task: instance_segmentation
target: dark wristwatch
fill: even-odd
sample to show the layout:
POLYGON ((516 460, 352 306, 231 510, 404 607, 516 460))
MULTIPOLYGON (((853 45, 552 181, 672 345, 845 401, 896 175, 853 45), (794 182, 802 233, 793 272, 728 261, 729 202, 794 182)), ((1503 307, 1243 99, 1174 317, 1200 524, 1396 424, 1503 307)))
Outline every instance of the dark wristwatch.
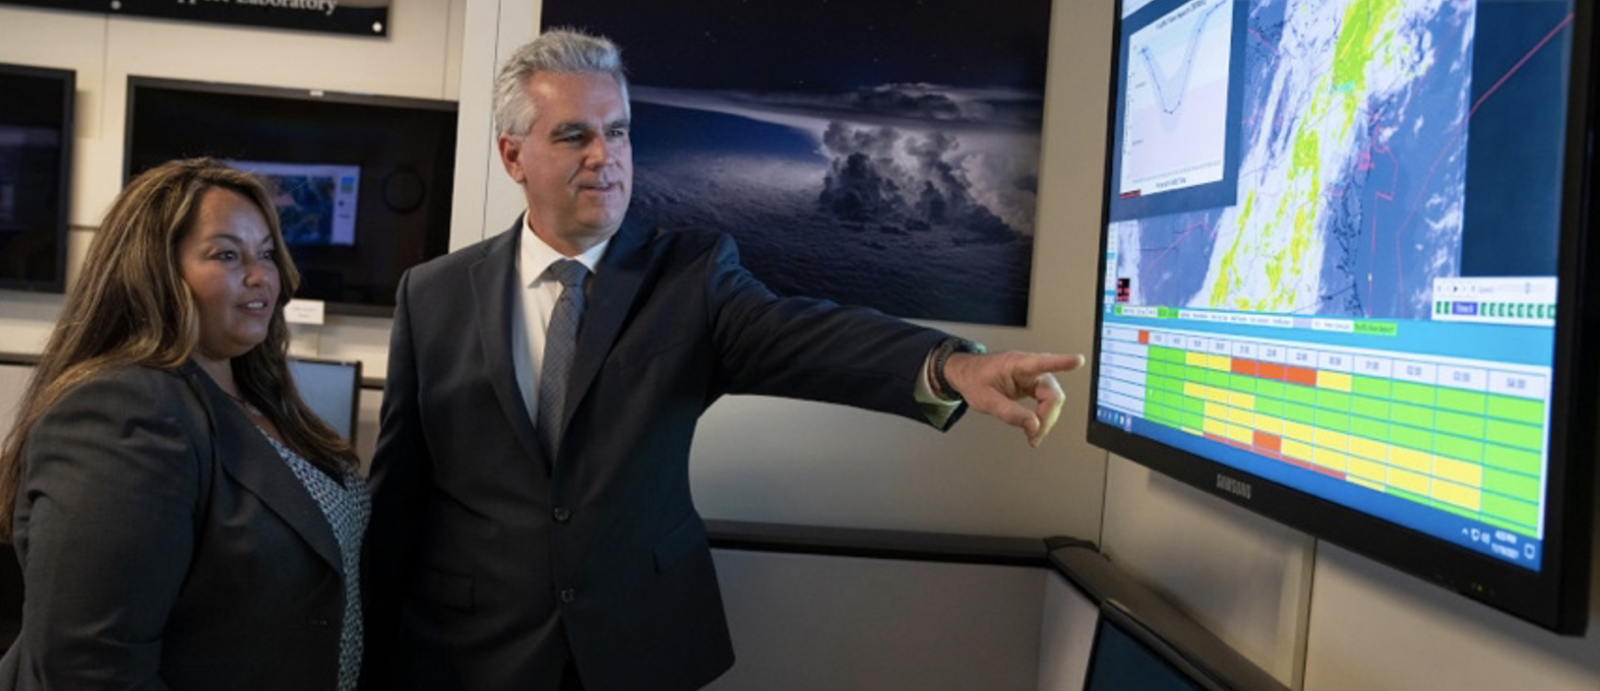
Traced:
POLYGON ((937 385, 936 394, 945 400, 954 401, 960 401, 964 399, 950 384, 945 374, 945 364, 952 353, 984 354, 987 350, 983 344, 957 337, 949 337, 940 342, 934 351, 933 366, 934 379, 937 385))

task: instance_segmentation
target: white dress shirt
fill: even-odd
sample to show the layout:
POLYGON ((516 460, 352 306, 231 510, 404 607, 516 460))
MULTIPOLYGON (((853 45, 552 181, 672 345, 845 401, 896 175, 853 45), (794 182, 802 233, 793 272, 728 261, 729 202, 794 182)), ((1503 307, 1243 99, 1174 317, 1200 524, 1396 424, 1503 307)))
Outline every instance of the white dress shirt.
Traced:
MULTIPOLYGON (((519 289, 515 294, 511 335, 515 379, 531 419, 537 420, 539 374, 542 370, 546 333, 551 315, 563 289, 560 282, 546 276, 546 269, 558 260, 567 258, 537 237, 528 225, 524 214, 523 235, 520 240, 516 268, 519 289)), ((609 244, 609 240, 573 258, 589 268, 586 285, 593 281, 600 258, 609 244)))

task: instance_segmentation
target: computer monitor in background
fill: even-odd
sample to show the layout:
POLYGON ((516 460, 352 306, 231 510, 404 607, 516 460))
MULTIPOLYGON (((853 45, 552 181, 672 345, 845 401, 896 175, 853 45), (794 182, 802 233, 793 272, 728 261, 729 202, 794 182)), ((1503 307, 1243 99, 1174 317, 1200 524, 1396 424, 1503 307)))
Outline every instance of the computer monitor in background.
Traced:
POLYGON ((1569 0, 1383 3, 1381 12, 1352 0, 1122 0, 1116 21, 1108 142, 1090 442, 1211 494, 1552 631, 1580 636, 1587 629, 1595 427, 1600 408, 1600 243, 1594 242, 1600 60, 1597 5, 1569 0))
POLYGON ((1142 691, 1225 691, 1229 688, 1211 679, 1164 641, 1120 609, 1110 604, 1102 607, 1096 630, 1083 691, 1124 691, 1134 689, 1142 691))
POLYGON ((296 357, 290 357, 289 362, 291 374, 302 397, 312 409, 316 413, 346 440, 355 443, 358 416, 357 412, 362 375, 362 369, 360 360, 343 361, 296 357))

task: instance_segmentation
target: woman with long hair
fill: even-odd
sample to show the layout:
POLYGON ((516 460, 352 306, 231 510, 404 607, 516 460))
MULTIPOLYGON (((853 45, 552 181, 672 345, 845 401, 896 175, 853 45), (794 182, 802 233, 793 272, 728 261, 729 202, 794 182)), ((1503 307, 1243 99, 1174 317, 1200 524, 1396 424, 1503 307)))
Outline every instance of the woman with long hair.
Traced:
POLYGON ((270 192, 258 178, 212 159, 187 159, 156 167, 135 178, 114 202, 96 235, 19 408, 17 422, 0 449, 0 537, 14 543, 23 568, 25 590, 21 633, 0 663, 0 689, 354 689, 362 652, 358 560, 369 504, 353 449, 303 403, 288 372, 285 307, 300 278, 286 249, 270 192))

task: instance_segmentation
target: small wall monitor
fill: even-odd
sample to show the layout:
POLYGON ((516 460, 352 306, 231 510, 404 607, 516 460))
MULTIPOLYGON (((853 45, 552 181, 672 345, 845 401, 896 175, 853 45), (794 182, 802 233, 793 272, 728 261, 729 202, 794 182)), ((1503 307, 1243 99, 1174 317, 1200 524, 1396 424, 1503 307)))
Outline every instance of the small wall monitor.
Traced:
POLYGON ((345 439, 354 445, 358 428, 359 400, 362 379, 362 363, 357 360, 346 361, 298 357, 291 357, 288 361, 291 375, 302 398, 312 410, 345 439))
POLYGON ((70 177, 73 138, 75 71, 0 63, 0 289, 61 292, 65 289, 70 177))
POLYGON ((447 252, 456 147, 457 105, 447 101, 130 76, 128 82, 125 173, 127 178, 170 159, 211 156, 265 177, 275 188, 286 240, 303 278, 296 298, 322 300, 331 314, 391 315, 399 277, 407 268, 447 252))
POLYGON ((1595 6, 1569 0, 1356 3, 1348 0, 1126 0, 1118 6, 1111 82, 1090 441, 1228 500, 1551 630, 1581 634, 1587 617, 1597 381, 1597 243, 1591 242, 1595 117, 1595 6))

